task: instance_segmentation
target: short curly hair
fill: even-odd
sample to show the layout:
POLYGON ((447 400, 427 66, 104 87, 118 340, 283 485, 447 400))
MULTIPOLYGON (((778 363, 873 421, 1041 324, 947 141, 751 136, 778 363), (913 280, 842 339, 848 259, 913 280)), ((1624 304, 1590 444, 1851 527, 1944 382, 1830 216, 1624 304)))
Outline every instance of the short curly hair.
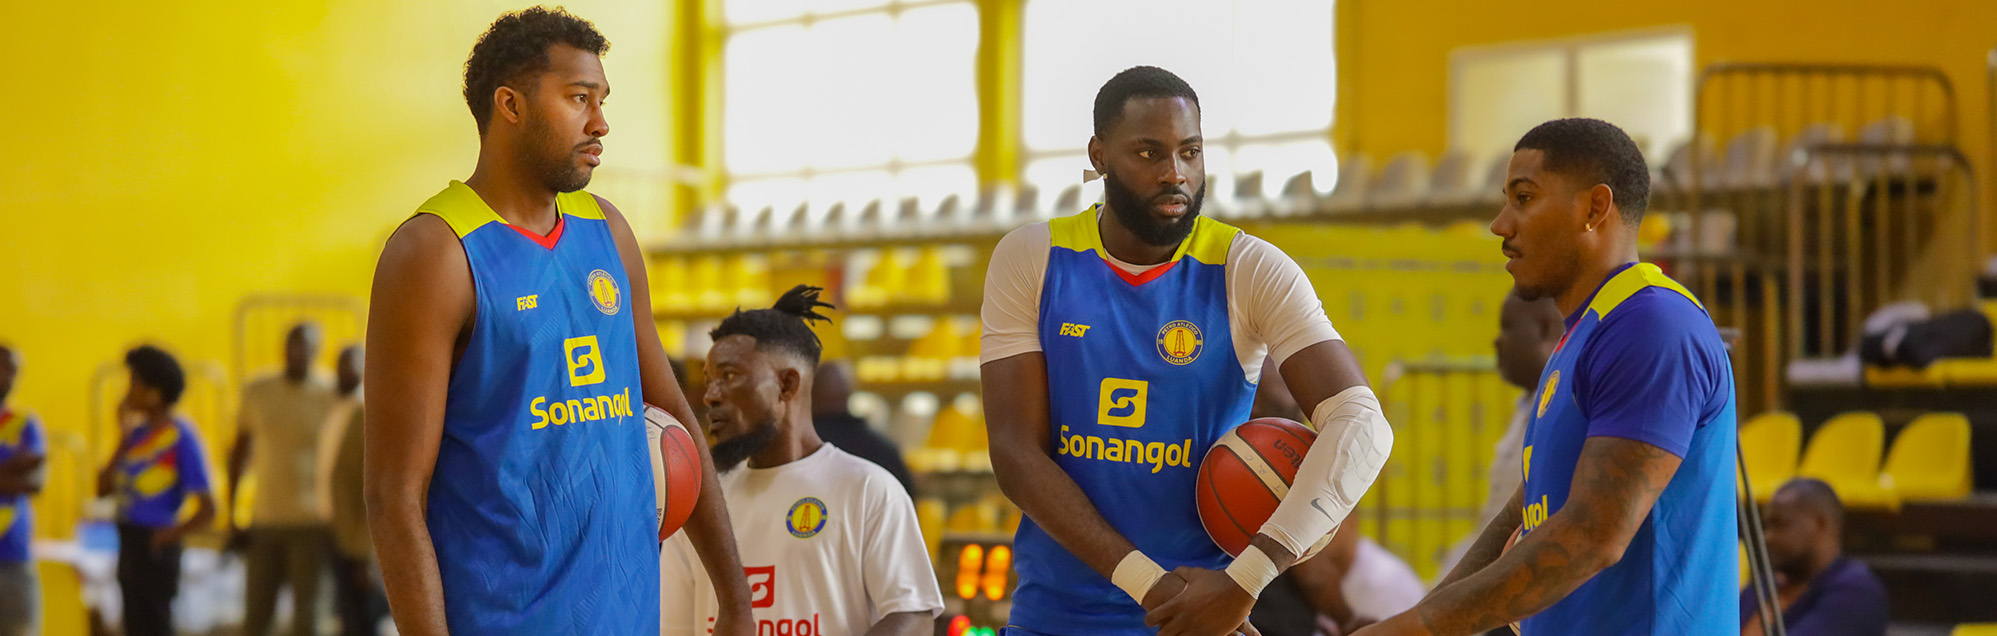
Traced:
POLYGON ((1107 81, 1099 90, 1093 103, 1093 132, 1099 138, 1122 119, 1125 105, 1129 100, 1143 98, 1185 98, 1197 109, 1200 105, 1198 96, 1189 84, 1175 74, 1155 66, 1136 66, 1120 72, 1107 81))
POLYGON ((125 357, 125 364, 135 381, 159 391, 165 406, 177 405, 186 387, 185 375, 180 363, 170 354, 156 346, 146 345, 129 350, 125 357))
POLYGON ((545 71, 550 64, 548 48, 557 44, 564 44, 601 56, 609 50, 609 42, 590 22, 569 13, 561 6, 553 9, 538 6, 501 15, 477 41, 465 66, 464 94, 481 135, 485 134, 491 119, 494 90, 524 76, 545 71))
POLYGON ((1638 226, 1647 207, 1650 187, 1650 175, 1642 152, 1631 138, 1619 127, 1599 119, 1569 118, 1548 121, 1532 129, 1515 145, 1515 151, 1531 149, 1542 151, 1545 170, 1578 178, 1585 187, 1602 184, 1610 186, 1614 202, 1626 224, 1632 227, 1638 226))

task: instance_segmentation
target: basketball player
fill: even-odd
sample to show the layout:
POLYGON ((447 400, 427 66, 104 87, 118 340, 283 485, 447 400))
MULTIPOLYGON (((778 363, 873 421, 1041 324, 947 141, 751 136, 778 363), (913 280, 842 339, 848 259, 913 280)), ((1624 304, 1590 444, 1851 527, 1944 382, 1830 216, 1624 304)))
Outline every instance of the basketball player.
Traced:
POLYGON ((1001 489, 1026 513, 1014 544, 1019 584, 1006 634, 1147 634, 1160 625, 1163 633, 1211 636, 1238 629, 1264 586, 1334 530, 1378 473, 1393 437, 1356 362, 1328 320, 1303 270, 1273 245, 1199 214, 1205 190, 1199 98, 1181 78, 1156 67, 1135 67, 1112 77, 1096 94, 1089 160, 1105 181, 1105 204, 1010 232, 994 250, 985 286, 981 363, 992 458, 1001 489), (1265 357, 1275 360, 1299 404, 1308 405, 1320 435, 1276 514, 1233 563, 1202 530, 1193 499, 1197 463, 1216 438, 1247 419, 1265 357))
MULTIPOLYGON (((609 203, 584 191, 608 134, 602 103, 610 90, 599 59, 609 44, 589 23, 560 10, 532 9, 501 16, 476 44, 466 68, 465 93, 480 134, 479 162, 471 177, 430 198, 388 241, 375 276, 367 345, 364 491, 369 521, 397 628, 403 635, 564 633, 633 636, 658 633, 657 513, 643 411, 649 401, 690 425, 695 421, 671 373, 654 327, 642 254, 624 217, 609 203)), ((715 480, 708 474, 689 531, 722 600, 716 634, 750 635, 747 593, 715 480)))
POLYGON ((1518 621, 1524 636, 1551 634, 1624 635, 1733 633, 1741 627, 1736 585, 1735 420, 1733 381, 1724 344, 1699 301, 1655 266, 1637 261, 1636 238, 1650 183, 1641 151, 1621 129, 1596 119, 1562 119, 1539 125, 1518 141, 1507 171, 1506 203, 1490 227, 1500 238, 1520 298, 1553 298, 1566 318, 1566 334, 1545 366, 1525 434, 1521 465, 1524 481, 1508 512, 1495 518, 1457 566, 1420 605, 1359 634, 1462 636, 1518 621))
MULTIPOLYGON (((770 309, 736 312, 712 330, 704 401, 718 441, 713 450, 750 581, 758 634, 833 636, 930 636, 943 601, 911 500, 888 470, 821 440, 813 424, 812 387, 822 345, 807 323, 826 320, 815 309, 831 306, 817 301, 818 288, 801 285, 789 291, 770 309)), ((714 619, 714 598, 698 589, 703 584, 686 539, 669 538, 661 558, 663 634, 691 636, 704 634, 714 619)))

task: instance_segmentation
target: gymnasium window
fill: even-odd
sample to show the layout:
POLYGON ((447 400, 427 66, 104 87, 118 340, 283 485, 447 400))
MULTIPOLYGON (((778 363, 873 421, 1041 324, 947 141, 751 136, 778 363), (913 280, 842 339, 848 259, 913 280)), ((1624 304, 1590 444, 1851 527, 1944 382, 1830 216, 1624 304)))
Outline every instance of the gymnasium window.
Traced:
MULTIPOLYGON (((1025 157, 1023 180, 1050 195, 1081 181, 1092 124, 1093 97, 1104 82, 1116 73, 1133 65, 1156 65, 1184 78, 1200 96, 1210 199, 1232 195, 1236 175, 1261 171, 1264 194, 1273 196, 1289 176, 1312 170, 1316 188, 1326 192, 1332 187, 1337 163, 1329 142, 1336 88, 1332 0, 1298 0, 1291 2, 1196 0, 1027 0, 1023 15, 1022 126, 1025 157)), ((1088 183, 1085 198, 1100 195, 1100 181, 1088 183)))
POLYGON ((967 1, 892 2, 880 0, 727 0, 724 7, 727 33, 723 53, 723 159, 729 182, 727 198, 747 211, 773 205, 786 212, 803 200, 819 212, 840 201, 854 207, 874 199, 916 196, 929 208, 949 194, 975 192, 976 177, 971 160, 979 131, 974 61, 980 35, 975 6, 967 1))
POLYGON ((1522 133, 1545 120, 1576 116, 1600 118, 1623 127, 1642 147, 1653 163, 1662 161, 1668 151, 1690 138, 1692 116, 1693 42, 1690 30, 1670 30, 1533 43, 1460 48, 1451 55, 1450 147, 1481 158, 1508 154, 1522 133))

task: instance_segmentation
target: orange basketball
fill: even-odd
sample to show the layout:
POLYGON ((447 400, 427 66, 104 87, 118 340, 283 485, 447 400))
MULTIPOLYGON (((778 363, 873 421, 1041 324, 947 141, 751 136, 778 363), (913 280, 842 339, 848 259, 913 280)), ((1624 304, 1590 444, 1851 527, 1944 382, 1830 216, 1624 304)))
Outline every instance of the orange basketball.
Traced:
MULTIPOLYGON (((1271 417, 1252 420, 1223 435, 1209 450, 1198 471, 1196 502, 1202 525, 1215 543, 1230 555, 1238 556, 1276 509, 1285 495, 1316 436, 1310 428, 1292 420, 1271 417)), ((1330 539, 1328 535, 1298 561, 1313 555, 1330 539)))
POLYGON ((699 496, 703 472, 698 451, 689 431, 676 419, 662 409, 647 404, 646 419, 655 488, 660 540, 664 540, 679 530, 689 518, 699 496))

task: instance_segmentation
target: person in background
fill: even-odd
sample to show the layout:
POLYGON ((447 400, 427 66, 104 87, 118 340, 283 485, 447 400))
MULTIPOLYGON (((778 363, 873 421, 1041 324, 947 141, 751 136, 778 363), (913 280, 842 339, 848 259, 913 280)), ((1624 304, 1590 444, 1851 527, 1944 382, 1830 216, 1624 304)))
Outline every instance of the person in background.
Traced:
MULTIPOLYGON (((1522 442, 1527 424, 1534 411, 1533 398, 1537 391, 1541 372, 1565 331, 1564 318, 1551 298, 1524 300, 1514 291, 1507 292, 1501 307, 1499 333, 1493 342, 1498 370, 1503 381, 1524 390, 1504 431, 1494 447, 1487 473, 1488 495, 1478 518, 1488 520, 1500 514, 1522 482, 1522 442)), ((1474 532, 1461 540, 1445 558, 1440 571, 1449 572, 1474 541, 1478 533, 1474 532)), ((1499 634, 1511 634, 1508 626, 1492 632, 1499 634)))
MULTIPOLYGON (((1843 555, 1843 506, 1834 491, 1821 480, 1802 478, 1789 481, 1777 490, 1765 510, 1764 531, 1770 563, 1774 569, 1786 632, 1792 636, 1880 636, 1886 633, 1889 615, 1887 594, 1882 581, 1863 563, 1843 555)), ((1742 635, 1762 636, 1758 600, 1749 587, 1741 592, 1742 635)))
POLYGON ((206 456, 193 423, 172 413, 187 384, 178 360, 159 348, 143 345, 128 352, 124 360, 130 376, 129 388, 120 405, 120 422, 128 428, 111 461, 98 473, 97 496, 116 496, 116 516, 119 539, 118 584, 122 595, 123 625, 125 636, 170 636, 173 632, 172 601, 178 592, 183 537, 213 522, 216 508, 211 491, 206 456), (196 513, 180 522, 178 513, 189 496, 196 500, 196 513))
POLYGON ((912 476, 897 445, 891 439, 870 428, 865 420, 851 413, 848 406, 854 389, 854 379, 850 365, 842 361, 831 361, 819 366, 812 391, 813 421, 821 439, 848 453, 874 463, 887 470, 913 498, 915 493, 912 476))
POLYGON ((355 345, 343 349, 338 356, 336 390, 340 400, 320 442, 322 457, 320 465, 325 474, 321 480, 323 497, 322 506, 329 516, 336 604, 343 636, 375 636, 382 615, 375 600, 383 595, 375 581, 372 544, 367 524, 362 490, 364 409, 361 391, 364 356, 362 347, 355 345))
MULTIPOLYGON (((1348 633, 1370 623, 1413 607, 1427 590, 1417 574, 1407 564, 1349 524, 1336 532, 1327 546, 1315 557, 1297 564, 1266 588, 1251 612, 1251 622, 1266 636, 1276 636, 1348 633)), ((1303 423, 1306 416, 1296 403, 1277 366, 1266 360, 1251 411, 1251 418, 1279 417, 1303 423)))
POLYGON ((25 636, 40 633, 40 584, 29 549, 33 526, 29 497, 39 494, 44 483, 46 446, 42 424, 34 414, 10 405, 8 399, 20 366, 20 358, 12 347, 0 343, 0 636, 25 636))
MULTIPOLYGON (((812 419, 813 383, 823 346, 808 323, 827 320, 817 309, 831 306, 818 300, 819 288, 800 285, 784 294, 772 308, 736 312, 714 327, 703 398, 717 442, 711 451, 752 588, 756 634, 923 636, 934 634, 943 602, 911 500, 881 467, 826 443, 816 434, 812 419)), ((661 632, 673 636, 710 634, 718 605, 691 541, 682 532, 666 540, 661 553, 661 632)))
POLYGON ((319 506, 320 436, 339 400, 332 387, 311 373, 311 365, 320 350, 321 334, 315 324, 301 321, 286 333, 282 374, 257 380, 244 387, 236 437, 228 466, 229 492, 236 505, 241 505, 242 482, 246 471, 256 479, 247 531, 247 572, 244 632, 247 636, 264 636, 270 633, 279 588, 288 584, 293 594, 291 636, 311 636, 316 622, 320 568, 326 557, 327 529, 325 511, 319 506))

